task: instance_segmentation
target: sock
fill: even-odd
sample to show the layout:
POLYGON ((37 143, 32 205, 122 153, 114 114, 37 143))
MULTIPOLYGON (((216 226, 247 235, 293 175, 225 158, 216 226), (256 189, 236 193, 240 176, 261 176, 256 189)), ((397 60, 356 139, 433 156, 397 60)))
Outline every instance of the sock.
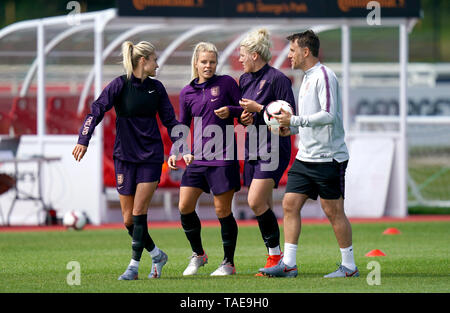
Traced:
POLYGON ((139 267, 139 264, 140 262, 133 259, 132 258, 129 264, 129 266, 138 267, 139 267))
POLYGON ((202 255, 204 252, 201 239, 201 223, 196 212, 194 212, 187 214, 180 214, 181 223, 187 238, 190 243, 193 252, 197 253, 198 255, 202 255))
MULTIPOLYGON (((154 242, 148 233, 148 231, 145 235, 145 239, 144 244, 145 249, 150 252, 152 250, 156 247, 155 246, 154 242)), ((129 225, 131 226, 126 226, 127 229, 130 236, 133 237, 134 224, 129 225)))
POLYGON ((269 253, 269 255, 280 255, 281 253, 280 246, 276 246, 278 247, 270 248, 268 249, 269 253))
POLYGON ((140 262, 141 255, 145 245, 144 241, 148 233, 147 220, 147 214, 142 215, 137 216, 133 215, 133 223, 134 225, 132 241, 132 259, 140 262))
POLYGON ((345 266, 346 267, 351 270, 355 270, 356 268, 356 266, 354 260, 353 250, 352 246, 350 246, 346 248, 340 248, 342 259, 341 265, 345 266))
POLYGON ((152 258, 153 258, 159 255, 160 254, 160 250, 156 245, 153 247, 155 248, 150 251, 149 252, 149 253, 151 257, 152 258))
POLYGON ((229 262, 234 266, 234 255, 235 251, 238 232, 238 227, 235 219, 232 212, 230 215, 224 218, 218 218, 221 225, 221 233, 223 245, 224 253, 224 261, 229 262))
POLYGON ((275 215, 270 207, 266 212, 261 215, 256 217, 258 222, 259 228, 265 244, 267 248, 274 248, 280 245, 280 235, 278 223, 275 215))
POLYGON ((296 257, 297 249, 298 245, 287 243, 285 243, 284 246, 284 252, 283 261, 287 266, 292 267, 296 265, 296 257))

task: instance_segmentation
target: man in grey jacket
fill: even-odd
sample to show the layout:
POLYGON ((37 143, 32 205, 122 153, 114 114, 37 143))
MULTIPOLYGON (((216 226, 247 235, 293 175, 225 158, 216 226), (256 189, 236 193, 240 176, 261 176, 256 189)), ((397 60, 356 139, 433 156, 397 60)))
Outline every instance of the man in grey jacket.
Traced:
POLYGON ((308 198, 315 200, 320 196, 321 205, 333 228, 342 256, 342 260, 337 270, 325 276, 326 278, 339 277, 358 277, 359 273, 354 261, 352 242, 352 229, 344 211, 344 199, 345 173, 349 157, 347 148, 344 139, 345 135, 342 118, 342 107, 338 81, 333 71, 320 63, 318 58, 320 43, 319 39, 313 31, 310 30, 292 35, 286 38, 290 41, 290 51, 288 55, 293 69, 300 69, 305 73, 300 90, 298 100, 298 117, 282 110, 281 114, 276 117, 280 124, 280 136, 299 135, 299 149, 294 163, 288 173, 288 180, 283 201, 285 246, 283 259, 275 266, 259 270, 268 276, 287 277, 296 277, 298 273, 296 262, 296 255, 301 228, 301 220, 300 211, 308 198))

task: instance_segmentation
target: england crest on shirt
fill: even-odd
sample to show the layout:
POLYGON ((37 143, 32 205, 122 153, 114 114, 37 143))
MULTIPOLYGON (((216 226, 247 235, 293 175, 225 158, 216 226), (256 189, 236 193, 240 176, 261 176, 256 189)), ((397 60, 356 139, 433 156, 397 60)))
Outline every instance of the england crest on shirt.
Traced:
POLYGON ((216 87, 212 87, 211 90, 211 96, 216 97, 220 95, 220 87, 218 86, 214 86, 216 87))
POLYGON ((122 184, 124 180, 124 175, 122 174, 117 174, 117 183, 118 185, 122 185, 122 184))

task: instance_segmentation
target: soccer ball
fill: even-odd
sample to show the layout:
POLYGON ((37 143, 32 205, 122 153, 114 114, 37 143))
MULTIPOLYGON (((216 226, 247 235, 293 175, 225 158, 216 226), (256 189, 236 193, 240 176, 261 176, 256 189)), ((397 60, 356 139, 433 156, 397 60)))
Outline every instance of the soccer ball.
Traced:
POLYGON ((63 225, 69 229, 82 230, 86 224, 87 223, 87 219, 84 213, 77 211, 69 211, 64 215, 63 220, 63 225))
POLYGON ((277 133, 279 132, 279 123, 275 117, 273 116, 280 114, 281 112, 281 108, 285 111, 289 112, 293 115, 293 110, 290 104, 287 102, 283 100, 277 100, 268 104, 264 112, 264 120, 267 125, 270 126, 272 132, 277 133))

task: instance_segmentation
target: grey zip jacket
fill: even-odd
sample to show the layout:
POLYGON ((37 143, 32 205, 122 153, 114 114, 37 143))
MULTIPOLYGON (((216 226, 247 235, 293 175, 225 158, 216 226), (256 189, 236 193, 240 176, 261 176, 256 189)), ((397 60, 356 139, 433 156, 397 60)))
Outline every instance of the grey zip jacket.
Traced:
POLYGON ((292 116, 290 121, 291 125, 291 134, 299 134, 297 159, 306 162, 330 162, 334 160, 341 162, 348 160, 349 158, 348 150, 344 140, 345 136, 342 115, 342 106, 338 81, 335 74, 332 70, 318 62, 315 66, 306 71, 299 93, 297 111, 300 116, 292 116))

